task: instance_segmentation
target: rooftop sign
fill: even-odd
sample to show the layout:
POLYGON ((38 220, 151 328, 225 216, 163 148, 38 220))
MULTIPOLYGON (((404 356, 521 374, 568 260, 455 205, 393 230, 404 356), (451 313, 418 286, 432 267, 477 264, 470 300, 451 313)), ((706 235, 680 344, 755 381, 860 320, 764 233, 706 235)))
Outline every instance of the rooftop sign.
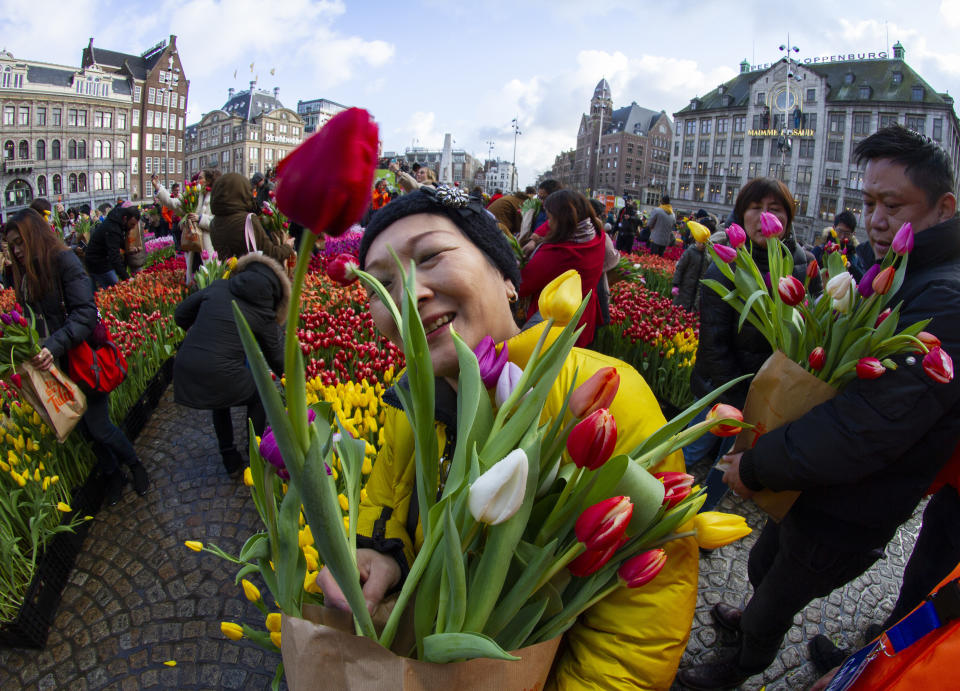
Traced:
MULTIPOLYGON (((855 61, 878 60, 884 60, 888 59, 888 54, 885 50, 878 52, 854 53, 804 58, 801 62, 806 65, 855 61)), ((780 61, 762 64, 752 66, 750 71, 755 71, 769 69, 780 61)))

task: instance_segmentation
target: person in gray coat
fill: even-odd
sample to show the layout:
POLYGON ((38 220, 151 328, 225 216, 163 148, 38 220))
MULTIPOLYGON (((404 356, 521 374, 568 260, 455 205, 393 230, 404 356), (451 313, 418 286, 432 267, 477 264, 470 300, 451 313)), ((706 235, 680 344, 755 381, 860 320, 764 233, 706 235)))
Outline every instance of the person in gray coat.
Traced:
POLYGON ((647 227, 649 231, 649 245, 651 253, 662 257, 667 246, 672 245, 674 240, 674 231, 676 223, 676 218, 670 203, 669 195, 663 195, 661 199, 661 205, 651 213, 647 227))

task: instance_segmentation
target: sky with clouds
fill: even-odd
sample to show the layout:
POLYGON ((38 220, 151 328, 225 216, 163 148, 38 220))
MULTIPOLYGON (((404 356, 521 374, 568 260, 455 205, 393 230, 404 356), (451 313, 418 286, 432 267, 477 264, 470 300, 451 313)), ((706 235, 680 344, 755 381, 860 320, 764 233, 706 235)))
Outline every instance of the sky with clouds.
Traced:
POLYGON ((444 132, 452 133, 456 146, 485 158, 492 140, 494 155, 510 161, 513 154, 512 118, 518 117, 521 130, 516 153, 521 185, 532 181, 560 151, 573 147, 579 120, 600 77, 610 81, 615 108, 633 102, 671 114, 737 73, 740 60, 763 64, 776 60, 788 33, 803 57, 881 50, 899 40, 906 48, 906 60, 938 91, 960 92, 960 50, 954 38, 960 26, 960 0, 916 0, 908 4, 886 0, 809 0, 791 8, 755 1, 689 0, 684 4, 615 0, 484 1, 467 4, 440 0, 286 0, 271 2, 263 0, 72 0, 58 4, 55 12, 26 12, 22 1, 0 0, 0 45, 22 58, 78 66, 83 48, 92 35, 95 46, 137 54, 175 33, 184 70, 191 82, 188 123, 225 103, 228 86, 244 90, 255 76, 261 88, 280 87, 280 100, 293 109, 298 99, 324 98, 369 109, 380 124, 384 150, 442 146, 444 132))

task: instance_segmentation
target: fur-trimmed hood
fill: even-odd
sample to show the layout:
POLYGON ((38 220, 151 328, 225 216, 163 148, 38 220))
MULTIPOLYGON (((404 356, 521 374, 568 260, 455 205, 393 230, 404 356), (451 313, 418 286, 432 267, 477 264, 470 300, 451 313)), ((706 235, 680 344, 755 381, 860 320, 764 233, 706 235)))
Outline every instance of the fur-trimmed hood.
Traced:
POLYGON ((284 268, 275 260, 265 255, 257 253, 249 253, 239 258, 230 276, 230 289, 232 293, 250 302, 266 304, 268 300, 276 314, 276 323, 283 324, 286 320, 291 294, 291 283, 284 268))

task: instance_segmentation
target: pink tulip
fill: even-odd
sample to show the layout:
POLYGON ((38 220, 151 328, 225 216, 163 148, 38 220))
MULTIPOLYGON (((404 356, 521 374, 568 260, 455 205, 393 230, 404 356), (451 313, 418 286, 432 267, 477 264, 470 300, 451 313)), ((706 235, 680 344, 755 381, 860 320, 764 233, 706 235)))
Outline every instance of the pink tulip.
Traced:
POLYGON ((911 223, 908 222, 903 224, 896 234, 891 245, 891 249, 898 255, 905 255, 911 252, 914 246, 914 234, 911 223))
POLYGON ((336 284, 342 286, 347 286, 356 281, 358 277, 354 271, 358 266, 358 259, 352 255, 346 253, 342 253, 331 259, 327 266, 327 275, 336 284))
POLYGON ((951 381, 953 377, 953 365, 952 360, 949 355, 938 346, 934 346, 926 355, 923 360, 922 365, 925 372, 932 379, 940 383, 947 383, 951 381))
POLYGON ((781 277, 778 284, 778 293, 782 301, 789 306, 797 306, 802 302, 805 296, 805 290, 803 284, 795 277, 791 275, 781 277))
POLYGON ((767 212, 761 212, 761 232, 763 236, 768 238, 781 235, 784 229, 782 223, 774 214, 767 212))
POLYGON ((623 535, 632 517, 633 505, 626 496, 615 496, 602 501, 588 508, 582 512, 575 525, 575 536, 590 550, 602 550, 618 543, 623 535))
POLYGON ((723 262, 728 263, 734 262, 737 256, 736 250, 725 245, 715 244, 712 246, 715 253, 723 262))
POLYGON ((936 347, 940 347, 942 345, 940 339, 931 333, 922 330, 917 336, 918 340, 926 347, 927 351, 931 350, 936 347))
POLYGON ((881 376, 886 370, 883 364, 876 358, 872 357, 864 357, 857 362, 856 369, 857 377, 861 379, 875 379, 881 376))
POLYGON ((667 555, 664 549, 653 549, 635 556, 623 563, 618 570, 618 575, 624 582, 627 587, 632 588, 640 587, 650 582, 662 569, 667 559, 667 555))
POLYGON ((736 249, 744 244, 747 236, 744 230, 740 225, 734 223, 727 227, 726 232, 731 248, 736 249))

